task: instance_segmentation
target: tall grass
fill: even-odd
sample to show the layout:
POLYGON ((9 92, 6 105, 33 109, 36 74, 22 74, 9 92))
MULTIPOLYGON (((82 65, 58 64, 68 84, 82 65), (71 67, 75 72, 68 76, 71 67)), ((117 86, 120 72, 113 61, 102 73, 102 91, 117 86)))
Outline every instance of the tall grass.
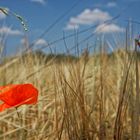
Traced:
POLYGON ((15 57, 5 60, 0 67, 0 85, 23 83, 31 82, 39 89, 39 99, 37 105, 26 106, 22 106, 17 110, 14 108, 8 109, 0 113, 0 139, 11 140, 55 140, 130 140, 128 139, 138 140, 140 136, 139 129, 139 54, 137 49, 133 52, 122 50, 111 53, 113 54, 108 54, 104 47, 103 42, 100 47, 100 52, 89 55, 88 50, 80 56, 78 51, 78 57, 72 57, 69 53, 69 56, 52 54, 48 56, 40 52, 36 53, 31 52, 24 55, 18 55, 15 57))

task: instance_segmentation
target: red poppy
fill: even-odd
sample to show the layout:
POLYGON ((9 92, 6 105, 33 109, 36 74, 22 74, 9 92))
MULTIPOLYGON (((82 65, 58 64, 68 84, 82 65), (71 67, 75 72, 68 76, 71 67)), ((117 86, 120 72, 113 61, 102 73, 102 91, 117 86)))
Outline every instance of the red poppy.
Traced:
POLYGON ((11 85, 0 87, 0 101, 1 99, 4 103, 0 105, 0 111, 2 111, 6 109, 6 108, 17 107, 24 104, 35 104, 37 102, 38 94, 38 90, 31 84, 21 84, 17 85, 11 85))

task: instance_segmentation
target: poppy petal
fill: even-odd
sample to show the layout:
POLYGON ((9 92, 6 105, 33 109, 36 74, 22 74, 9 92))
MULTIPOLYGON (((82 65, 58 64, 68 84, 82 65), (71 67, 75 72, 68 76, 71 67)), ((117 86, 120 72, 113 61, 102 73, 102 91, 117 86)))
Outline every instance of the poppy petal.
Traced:
POLYGON ((13 107, 17 106, 16 107, 21 105, 24 104, 35 104, 37 102, 38 96, 38 90, 31 84, 20 84, 18 85, 11 85, 0 87, 0 100, 1 100, 7 105, 3 105, 1 108, 4 106, 8 105, 8 107, 13 107))
POLYGON ((2 104, 0 104, 0 112, 5 110, 6 109, 12 107, 10 106, 5 103, 2 104))

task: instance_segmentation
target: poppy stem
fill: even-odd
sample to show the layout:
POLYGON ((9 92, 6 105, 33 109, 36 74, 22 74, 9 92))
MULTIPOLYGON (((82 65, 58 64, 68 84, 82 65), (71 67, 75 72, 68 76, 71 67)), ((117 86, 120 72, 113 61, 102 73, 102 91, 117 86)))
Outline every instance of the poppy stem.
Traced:
POLYGON ((18 111, 18 107, 15 107, 18 117, 21 127, 22 125, 22 117, 18 111))
MULTIPOLYGON (((28 130, 27 129, 23 127, 22 129, 23 129, 21 132, 21 139, 24 140, 25 139, 25 135, 27 135, 28 130)), ((19 119, 20 125, 22 128, 22 117, 18 111, 18 107, 15 107, 15 108, 17 112, 18 117, 19 119)))
POLYGON ((21 119, 20 115, 18 111, 18 107, 15 107, 15 108, 17 112, 18 118, 21 119))
POLYGON ((20 113, 18 111, 18 107, 15 107, 15 108, 17 112, 18 117, 21 127, 22 125, 22 117, 20 113))

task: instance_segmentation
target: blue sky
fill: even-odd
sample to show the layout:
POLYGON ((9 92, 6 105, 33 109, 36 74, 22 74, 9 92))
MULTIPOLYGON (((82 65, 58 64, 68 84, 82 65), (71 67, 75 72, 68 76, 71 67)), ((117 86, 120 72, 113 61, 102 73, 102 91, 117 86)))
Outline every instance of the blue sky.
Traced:
MULTIPOLYGON (((120 35, 124 34, 124 31, 127 25, 126 19, 130 19, 140 21, 140 15, 139 17, 140 10, 139 6, 140 4, 140 0, 79 0, 79 3, 68 13, 54 26, 50 29, 48 33, 36 42, 35 47, 37 49, 50 43, 62 37, 63 37, 64 32, 66 36, 74 32, 75 36, 71 38, 66 40, 67 46, 69 48, 73 47, 76 43, 81 41, 93 34, 97 34, 84 42, 79 46, 83 49, 88 44, 92 45, 99 34, 103 34, 107 36, 112 35, 110 36, 120 35), (109 20, 120 13, 122 11, 120 18, 114 21, 109 25, 104 25, 103 22, 109 20), (88 31, 82 34, 78 34, 79 32, 92 26, 97 24, 101 24, 95 28, 88 31), (78 39, 74 39, 77 37, 78 35, 78 39), (77 36, 76 37, 76 32, 77 32, 77 36)), ((16 18, 12 17, 7 17, 1 13, 0 16, 0 35, 7 34, 6 41, 6 45, 8 54, 12 54, 19 50, 20 46, 25 43, 24 34, 27 36, 30 43, 35 40, 47 29, 61 16, 69 10, 76 2, 76 0, 0 0, 0 7, 6 7, 10 10, 15 12, 22 16, 26 21, 29 30, 25 33, 22 26, 16 18)), ((64 41, 60 41, 55 44, 52 44, 53 51, 60 52, 65 52, 64 41)), ((135 24, 133 26, 137 35, 139 32, 139 24, 135 24)), ((45 51, 49 51, 47 48, 45 51)))

